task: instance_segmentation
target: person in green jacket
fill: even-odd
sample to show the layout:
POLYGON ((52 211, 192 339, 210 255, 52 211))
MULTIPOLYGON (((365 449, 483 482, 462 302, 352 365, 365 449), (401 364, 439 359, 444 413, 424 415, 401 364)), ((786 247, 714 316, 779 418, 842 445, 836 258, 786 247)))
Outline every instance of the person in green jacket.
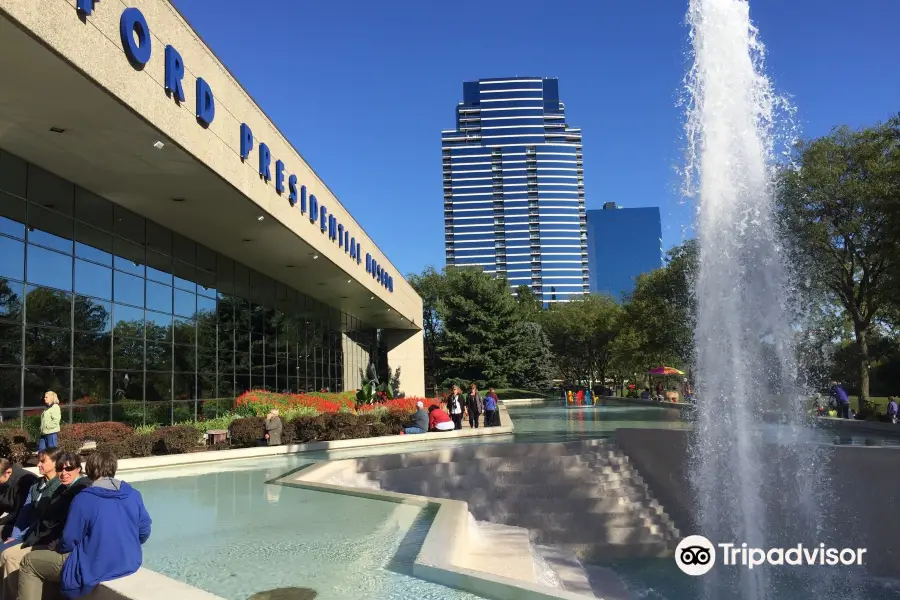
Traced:
POLYGON ((61 410, 59 406, 59 399, 56 393, 52 391, 47 391, 44 396, 43 402, 48 406, 43 412, 41 416, 40 429, 40 439, 38 445, 38 451, 58 447, 58 435, 60 430, 61 418, 61 410))

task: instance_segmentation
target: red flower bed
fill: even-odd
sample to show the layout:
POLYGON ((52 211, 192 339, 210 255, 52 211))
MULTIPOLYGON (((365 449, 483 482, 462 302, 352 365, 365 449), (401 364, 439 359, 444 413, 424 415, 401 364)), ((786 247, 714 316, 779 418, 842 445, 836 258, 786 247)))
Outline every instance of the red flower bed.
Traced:
POLYGON ((287 411, 291 409, 305 407, 314 409, 321 413, 331 413, 338 412, 342 408, 353 409, 355 405, 354 400, 345 394, 288 394, 271 392, 266 390, 251 390, 236 398, 236 408, 247 407, 260 410, 266 410, 275 408, 281 411, 287 411))
MULTIPOLYGON (((352 411, 356 410, 355 398, 349 393, 335 393, 291 394, 277 393, 264 390, 250 390, 237 398, 236 403, 237 408, 251 409, 260 416, 269 409, 276 408, 282 412, 301 407, 311 408, 320 413, 335 413, 343 409, 352 411)), ((440 399, 416 398, 415 397, 390 400, 360 407, 357 412, 361 413, 370 412, 377 408, 385 408, 392 412, 415 412, 417 401, 423 401, 426 409, 432 405, 440 405, 440 399)))
POLYGON ((364 405, 360 407, 358 412, 363 413, 368 412, 380 408, 385 408, 390 412, 415 412, 417 408, 416 405, 418 401, 422 401, 426 410, 433 405, 441 406, 441 399, 435 399, 411 397, 394 399, 379 403, 368 405, 364 405))

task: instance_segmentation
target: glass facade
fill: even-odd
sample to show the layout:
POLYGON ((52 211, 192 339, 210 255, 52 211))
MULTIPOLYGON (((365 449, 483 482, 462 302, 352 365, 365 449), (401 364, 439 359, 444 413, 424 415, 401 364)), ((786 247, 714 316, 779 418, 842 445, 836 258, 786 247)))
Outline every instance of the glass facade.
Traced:
POLYGON ((658 207, 636 208, 619 208, 613 203, 607 203, 603 210, 587 210, 591 292, 610 295, 620 300, 632 292, 638 276, 660 268, 663 264, 660 211, 658 207))
POLYGON ((463 83, 463 102, 457 106, 457 128, 442 132, 446 257, 447 266, 473 266, 507 277, 512 288, 527 284, 545 304, 569 300, 589 292, 589 280, 581 130, 567 126, 564 105, 559 101, 558 80, 520 77, 482 80, 463 83))
POLYGON ((370 356, 377 357, 377 330, 367 329, 360 321, 33 165, 0 150, 0 414, 7 420, 39 413, 44 392, 53 389, 60 397, 65 421, 118 420, 134 424, 167 423, 214 416, 233 407, 234 398, 250 388, 292 392, 353 389, 370 356))

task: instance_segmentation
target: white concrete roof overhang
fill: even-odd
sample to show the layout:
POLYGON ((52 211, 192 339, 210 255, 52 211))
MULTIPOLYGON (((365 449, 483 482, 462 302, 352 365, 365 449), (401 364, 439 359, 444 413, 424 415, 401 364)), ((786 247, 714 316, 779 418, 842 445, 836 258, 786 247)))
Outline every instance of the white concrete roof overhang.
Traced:
MULTIPOLYGON (((419 329, 421 315, 402 315, 356 279, 369 277, 363 264, 351 274, 315 251, 313 247, 192 156, 46 46, 0 14, 0 55, 8 58, 0 62, 0 147, 183 235, 363 321, 369 327, 400 329, 419 329), (63 134, 51 132, 51 127, 66 129, 63 134), (165 143, 161 150, 153 146, 158 141, 165 143)), ((311 235, 319 234, 318 228, 310 224, 311 235)))

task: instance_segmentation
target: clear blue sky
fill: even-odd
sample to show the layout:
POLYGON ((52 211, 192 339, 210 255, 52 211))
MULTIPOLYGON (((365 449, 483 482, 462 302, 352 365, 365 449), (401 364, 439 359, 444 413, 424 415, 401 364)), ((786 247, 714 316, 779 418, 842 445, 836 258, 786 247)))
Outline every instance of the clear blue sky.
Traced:
MULTIPOLYGON (((440 130, 454 127, 454 111, 464 80, 513 75, 557 77, 570 124, 583 129, 586 198, 589 210, 612 200, 625 207, 659 205, 662 213, 664 248, 680 243, 689 232, 693 208, 680 200, 674 166, 682 163, 682 115, 676 104, 687 63, 687 29, 683 22, 688 0, 466 0, 442 1, 402 0, 366 1, 231 0, 205 1, 173 0, 181 12, 309 162, 403 274, 444 265, 440 130)), ((883 120, 900 111, 896 24, 900 21, 900 1, 884 0, 751 0, 751 14, 769 50, 768 67, 779 91, 793 96, 804 137, 820 136, 839 123, 857 127, 883 120)))

